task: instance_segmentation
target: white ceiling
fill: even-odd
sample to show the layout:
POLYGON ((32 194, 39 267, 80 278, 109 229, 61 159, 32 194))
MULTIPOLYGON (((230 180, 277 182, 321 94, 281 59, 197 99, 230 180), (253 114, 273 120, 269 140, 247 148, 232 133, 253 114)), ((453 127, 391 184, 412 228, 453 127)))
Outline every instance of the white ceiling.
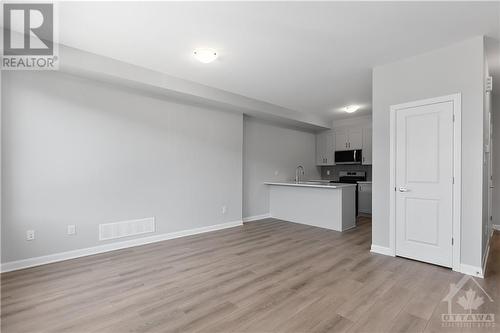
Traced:
POLYGON ((298 111, 316 113, 336 119, 371 114, 371 67, 383 64, 431 50, 481 34, 499 39, 500 30, 499 21, 500 9, 498 2, 313 2, 231 2, 61 2, 59 6, 60 43, 109 57, 298 111), (214 47, 220 52, 220 58, 210 65, 197 63, 190 54, 196 47, 214 47), (347 104, 361 104, 363 108, 350 116, 338 109, 347 104))

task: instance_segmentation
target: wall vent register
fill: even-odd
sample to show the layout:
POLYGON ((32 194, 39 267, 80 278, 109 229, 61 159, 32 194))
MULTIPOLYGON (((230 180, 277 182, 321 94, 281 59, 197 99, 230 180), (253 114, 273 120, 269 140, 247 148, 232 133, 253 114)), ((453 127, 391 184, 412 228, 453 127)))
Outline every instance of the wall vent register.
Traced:
POLYGON ((142 234, 155 232, 155 217, 150 217, 148 218, 140 219, 124 221, 102 224, 99 225, 99 240, 101 241, 108 240, 125 237, 138 235, 142 234))

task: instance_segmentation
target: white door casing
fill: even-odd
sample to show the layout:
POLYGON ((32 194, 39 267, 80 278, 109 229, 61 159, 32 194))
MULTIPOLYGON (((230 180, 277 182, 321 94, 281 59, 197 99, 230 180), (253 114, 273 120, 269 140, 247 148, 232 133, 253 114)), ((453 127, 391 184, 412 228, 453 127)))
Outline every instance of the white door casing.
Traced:
POLYGON ((390 246, 393 254, 448 267, 459 270, 460 242, 460 94, 396 105, 391 107, 391 197, 390 246))

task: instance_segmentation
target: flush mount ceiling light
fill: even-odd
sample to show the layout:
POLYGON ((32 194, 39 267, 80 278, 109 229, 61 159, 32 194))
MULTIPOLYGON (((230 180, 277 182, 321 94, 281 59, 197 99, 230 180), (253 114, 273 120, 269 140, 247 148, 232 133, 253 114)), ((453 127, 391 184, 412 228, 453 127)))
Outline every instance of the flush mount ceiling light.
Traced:
POLYGON ((357 105, 349 105, 344 107, 343 106, 342 110, 348 113, 352 113, 356 111, 361 107, 357 105))
POLYGON ((193 53, 194 57, 199 61, 203 63, 210 63, 217 59, 218 55, 217 51, 213 49, 207 48, 201 48, 199 49, 195 49, 193 53))

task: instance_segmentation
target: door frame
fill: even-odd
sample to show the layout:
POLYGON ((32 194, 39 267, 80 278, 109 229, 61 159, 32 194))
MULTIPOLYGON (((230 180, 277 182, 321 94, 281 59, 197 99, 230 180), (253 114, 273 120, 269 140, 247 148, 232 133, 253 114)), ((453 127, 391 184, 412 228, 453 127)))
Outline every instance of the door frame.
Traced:
POLYGON ((461 235, 461 137, 461 93, 427 99, 419 100, 390 106, 390 183, 389 192, 390 190, 389 237, 389 248, 393 256, 396 256, 396 158, 396 111, 413 107, 429 105, 446 102, 452 102, 454 119, 453 128, 453 173, 454 181, 453 185, 452 216, 452 235, 453 239, 452 246, 452 269, 455 271, 460 271, 461 235))

